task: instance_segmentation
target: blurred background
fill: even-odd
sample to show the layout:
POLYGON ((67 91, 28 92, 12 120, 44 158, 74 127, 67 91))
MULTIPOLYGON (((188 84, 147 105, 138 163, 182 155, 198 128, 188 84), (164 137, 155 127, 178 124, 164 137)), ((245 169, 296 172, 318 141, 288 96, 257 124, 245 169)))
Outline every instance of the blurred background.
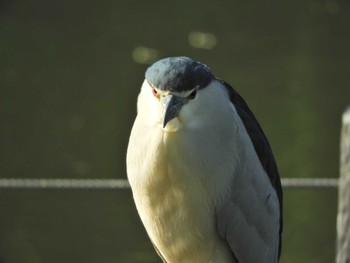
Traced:
MULTIPOLYGON (((346 1, 303 0, 271 1, 158 1, 130 0, 126 1, 2 0, 0 4, 0 178, 93 178, 126 179, 125 157, 128 138, 136 113, 136 100, 147 66, 159 58, 170 56, 185 55, 207 64, 217 76, 227 81, 242 94, 259 120, 272 146, 282 177, 312 177, 337 178, 339 168, 339 139, 342 113, 350 102, 349 72, 350 64, 350 3, 346 1)), ((136 212, 130 190, 26 190, 0 189, 0 263, 117 262, 127 263, 150 262, 161 262, 155 253, 136 212)), ((336 229, 337 193, 336 189, 285 189, 282 263, 307 262, 327 263, 334 262, 336 229)))

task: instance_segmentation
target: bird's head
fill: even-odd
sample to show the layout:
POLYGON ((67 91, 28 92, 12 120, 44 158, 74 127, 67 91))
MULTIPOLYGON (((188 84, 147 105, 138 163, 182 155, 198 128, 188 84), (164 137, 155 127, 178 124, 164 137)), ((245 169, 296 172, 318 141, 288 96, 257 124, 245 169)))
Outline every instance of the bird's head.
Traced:
POLYGON ((191 113, 192 115, 200 108, 205 108, 205 99, 201 97, 201 90, 205 87, 215 78, 209 68, 203 64, 186 57, 170 57, 158 61, 149 67, 145 74, 145 80, 143 84, 139 98, 138 113, 142 112, 147 114, 149 120, 154 124, 158 125, 165 131, 177 131, 187 120, 191 119, 191 113))

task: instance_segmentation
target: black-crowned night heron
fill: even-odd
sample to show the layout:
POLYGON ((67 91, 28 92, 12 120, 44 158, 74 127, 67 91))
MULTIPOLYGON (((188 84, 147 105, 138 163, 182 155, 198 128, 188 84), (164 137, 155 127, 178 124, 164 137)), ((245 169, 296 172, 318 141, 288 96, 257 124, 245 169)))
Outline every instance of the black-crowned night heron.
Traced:
POLYGON ((269 143, 256 119, 241 96, 225 82, 215 77, 207 66, 203 64, 186 57, 174 57, 163 59, 153 64, 147 69, 138 99, 138 113, 130 137, 127 155, 127 171, 138 213, 155 248, 164 262, 171 263, 274 263, 278 261, 281 245, 282 219, 282 191, 278 171, 269 143))

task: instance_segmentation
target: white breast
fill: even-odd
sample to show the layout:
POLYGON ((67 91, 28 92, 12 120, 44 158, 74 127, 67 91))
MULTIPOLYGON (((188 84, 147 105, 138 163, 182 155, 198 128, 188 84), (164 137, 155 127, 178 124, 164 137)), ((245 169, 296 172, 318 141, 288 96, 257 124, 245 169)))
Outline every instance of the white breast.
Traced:
POLYGON ((134 147, 129 146, 128 157, 128 175, 138 212, 150 238, 165 259, 169 262, 232 262, 231 253, 216 232, 214 202, 206 188, 206 184, 200 174, 201 170, 195 171, 190 166, 191 157, 184 155, 174 138, 170 138, 173 134, 165 134, 159 133, 158 136, 142 137, 134 147), (131 163, 138 159, 142 163, 136 167, 131 163), (150 148, 149 145, 158 145, 154 148, 150 148), (215 257, 221 257, 219 261, 215 257))

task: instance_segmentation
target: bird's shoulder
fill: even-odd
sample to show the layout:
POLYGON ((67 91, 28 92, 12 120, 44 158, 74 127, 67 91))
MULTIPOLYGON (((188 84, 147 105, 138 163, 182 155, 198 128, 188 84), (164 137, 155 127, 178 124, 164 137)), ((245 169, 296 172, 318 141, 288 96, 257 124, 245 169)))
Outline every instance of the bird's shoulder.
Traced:
POLYGON ((272 150, 267 138, 264 133, 259 123, 251 110, 245 101, 236 90, 223 80, 217 79, 226 89, 228 93, 230 101, 234 106, 247 132, 262 166, 266 173, 269 178, 269 180, 276 193, 278 201, 279 211, 280 212, 279 217, 279 239, 278 252, 280 255, 281 243, 281 237, 283 220, 282 215, 282 200, 283 198, 282 193, 282 189, 278 170, 275 159, 273 155, 272 150))
POLYGON ((237 112, 245 127, 254 147, 256 153, 264 169, 269 177, 272 184, 277 193, 280 202, 282 202, 282 191, 278 169, 273 155, 272 150, 267 138, 264 133, 259 123, 245 101, 235 89, 227 83, 225 81, 219 80, 225 87, 229 95, 231 103, 234 105, 237 112))

